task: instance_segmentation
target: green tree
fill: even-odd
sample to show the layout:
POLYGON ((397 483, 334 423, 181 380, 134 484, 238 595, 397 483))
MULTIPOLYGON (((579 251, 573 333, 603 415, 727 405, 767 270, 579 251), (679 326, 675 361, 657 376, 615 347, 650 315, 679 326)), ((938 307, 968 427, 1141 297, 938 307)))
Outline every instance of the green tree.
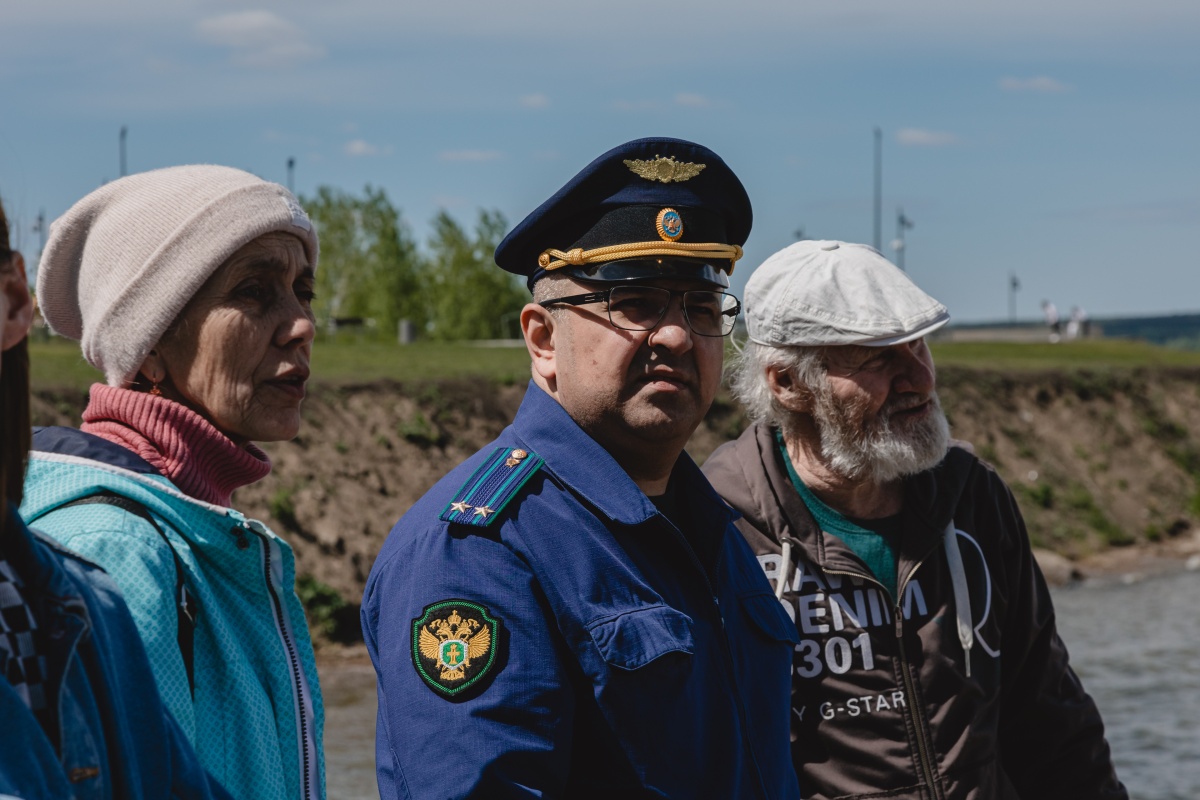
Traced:
POLYGON ((321 246, 320 262, 317 273, 314 309, 321 324, 335 318, 360 317, 374 319, 382 335, 395 336, 400 319, 410 319, 420 330, 428 320, 427 307, 421 296, 421 261, 417 246, 399 211, 388 199, 384 190, 367 185, 360 198, 327 186, 319 187, 315 196, 302 198, 302 203, 315 223, 321 246))
POLYGON ((433 220, 425 273, 425 295, 429 302, 430 318, 429 333, 433 338, 444 340, 507 338, 519 335, 518 313, 529 298, 518 278, 498 268, 494 261, 494 250, 508 227, 500 211, 481 210, 474 232, 470 234, 445 211, 440 211, 433 220))

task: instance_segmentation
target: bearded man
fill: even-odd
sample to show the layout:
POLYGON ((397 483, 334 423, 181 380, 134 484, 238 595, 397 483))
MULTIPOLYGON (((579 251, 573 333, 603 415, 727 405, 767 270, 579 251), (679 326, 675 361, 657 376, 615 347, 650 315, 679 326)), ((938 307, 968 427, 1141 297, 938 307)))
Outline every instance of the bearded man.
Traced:
POLYGON ((1114 772, 1099 713, 1071 668, 1055 627, 1053 606, 1013 495, 991 468, 949 439, 949 426, 937 400, 933 360, 923 338, 949 321, 947 310, 871 247, 832 241, 802 241, 774 255, 753 273, 746 288, 748 342, 734 377, 734 389, 754 423, 739 439, 720 448, 703 467, 714 486, 743 517, 737 522, 801 635, 793 663, 791 741, 802 795, 807 798, 872 798, 938 800, 1127 798, 1114 772))

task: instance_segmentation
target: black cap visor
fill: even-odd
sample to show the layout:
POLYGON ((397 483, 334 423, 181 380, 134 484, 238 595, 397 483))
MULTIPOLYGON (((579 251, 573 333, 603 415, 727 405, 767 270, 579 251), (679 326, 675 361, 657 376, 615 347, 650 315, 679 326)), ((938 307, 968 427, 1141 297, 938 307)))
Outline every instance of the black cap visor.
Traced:
MULTIPOLYGON (((578 279, 591 282, 612 283, 654 280, 682 280, 699 282, 723 289, 729 286, 726 262, 709 263, 698 259, 671 257, 643 257, 612 261, 596 264, 564 267, 553 272, 565 274, 578 279)), ((551 272, 538 271, 530 282, 551 272)))

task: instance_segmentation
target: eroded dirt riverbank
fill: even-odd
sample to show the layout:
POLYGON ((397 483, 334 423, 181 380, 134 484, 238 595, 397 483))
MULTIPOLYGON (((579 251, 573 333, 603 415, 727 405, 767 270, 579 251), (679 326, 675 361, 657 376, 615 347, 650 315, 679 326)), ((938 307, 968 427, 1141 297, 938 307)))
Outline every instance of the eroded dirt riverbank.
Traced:
MULTIPOLYGON (((1048 576, 1059 582, 1093 574, 1158 571, 1200 555, 1197 483, 1200 472, 1200 371, 1167 369, 1056 373, 1004 373, 945 368, 939 374, 940 394, 956 437, 969 442, 1013 487, 1035 544, 1049 552, 1041 555, 1048 576)), ((505 385, 485 381, 453 380, 313 387, 304 408, 305 426, 297 440, 264 445, 275 465, 270 477, 237 493, 233 505, 265 521, 295 546, 299 573, 309 576, 302 591, 322 613, 321 627, 336 640, 357 636, 357 603, 375 555, 395 520, 440 477, 491 439, 511 420, 524 394, 525 384, 505 385)), ((698 462, 743 429, 745 422, 738 408, 725 397, 717 402, 687 449, 698 462)), ((35 424, 77 424, 86 399, 80 392, 35 392, 35 424)))

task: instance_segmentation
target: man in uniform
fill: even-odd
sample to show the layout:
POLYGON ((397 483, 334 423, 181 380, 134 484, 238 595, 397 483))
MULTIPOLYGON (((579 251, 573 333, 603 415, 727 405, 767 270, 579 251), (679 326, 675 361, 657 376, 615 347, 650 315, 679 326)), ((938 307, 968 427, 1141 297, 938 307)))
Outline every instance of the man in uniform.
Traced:
POLYGON ((517 417, 498 439, 446 476, 396 524, 372 569, 361 608, 364 634, 378 677, 377 771, 382 798, 509 797, 798 798, 787 731, 790 656, 798 637, 723 503, 682 449, 720 386, 723 349, 740 305, 725 289, 751 225, 751 205, 739 180, 715 153, 694 143, 647 138, 622 145, 595 160, 513 230, 495 252, 500 267, 526 277, 534 299, 520 314, 533 377, 517 417))
POLYGON ((1008 488, 987 465, 953 443, 935 391, 935 371, 924 337, 949 321, 948 311, 869 246, 805 240, 776 253, 754 272, 746 288, 748 343, 733 384, 754 424, 736 441, 721 448, 704 464, 707 477, 743 517, 738 522, 802 637, 795 651, 792 729, 794 761, 805 798, 886 798, 890 800, 1117 799, 1127 797, 1114 772, 1099 713, 1069 666, 1065 647, 1056 632, 1051 598, 1035 561, 1019 510, 1008 488))

